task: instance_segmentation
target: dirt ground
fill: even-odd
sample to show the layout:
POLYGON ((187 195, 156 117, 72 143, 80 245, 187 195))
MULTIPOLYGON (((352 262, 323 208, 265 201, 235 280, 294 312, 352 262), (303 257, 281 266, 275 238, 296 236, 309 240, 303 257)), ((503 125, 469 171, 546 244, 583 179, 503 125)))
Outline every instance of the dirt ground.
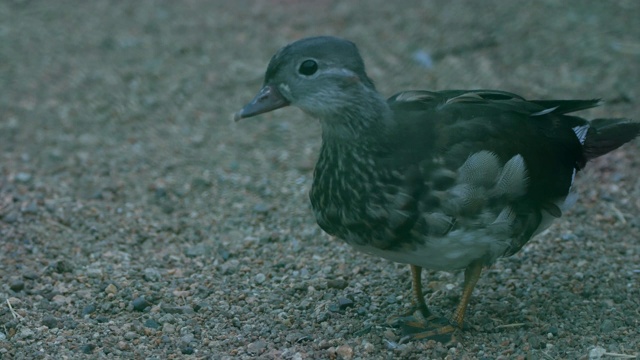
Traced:
MULTIPOLYGON (((46 1, 8 0, 0 2, 0 359, 131 358, 142 359, 211 358, 317 359, 433 359, 629 359, 640 354, 640 140, 592 163, 576 180, 580 198, 575 208, 516 255, 487 268, 476 289, 467 316, 468 329, 459 333, 453 348, 427 341, 399 344, 399 331, 386 325, 388 316, 406 311, 411 299, 408 267, 358 253, 321 232, 313 220, 307 196, 320 140, 319 124, 292 107, 233 124, 230 117, 259 90, 269 57, 282 45, 307 35, 334 34, 358 43, 369 72, 383 95, 409 89, 493 88, 516 92, 528 98, 604 98, 606 105, 580 114, 586 117, 640 117, 640 1, 603 1, 348 1, 46 1)), ((461 293, 461 274, 429 272, 425 281, 429 302, 441 315, 450 315, 461 293)))

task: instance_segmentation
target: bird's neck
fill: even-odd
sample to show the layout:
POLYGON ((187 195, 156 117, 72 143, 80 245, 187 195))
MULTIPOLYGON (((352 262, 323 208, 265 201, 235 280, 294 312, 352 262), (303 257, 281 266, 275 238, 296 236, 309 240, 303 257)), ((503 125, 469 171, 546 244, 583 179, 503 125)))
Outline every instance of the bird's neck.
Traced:
POLYGON ((384 139, 384 134, 388 133, 394 121, 392 111, 389 107, 385 99, 376 92, 373 92, 364 96, 358 97, 358 101, 351 101, 345 106, 336 111, 331 114, 327 114, 320 118, 322 129, 322 133, 323 143, 329 146, 335 145, 341 147, 345 146, 374 145, 379 140, 384 139))

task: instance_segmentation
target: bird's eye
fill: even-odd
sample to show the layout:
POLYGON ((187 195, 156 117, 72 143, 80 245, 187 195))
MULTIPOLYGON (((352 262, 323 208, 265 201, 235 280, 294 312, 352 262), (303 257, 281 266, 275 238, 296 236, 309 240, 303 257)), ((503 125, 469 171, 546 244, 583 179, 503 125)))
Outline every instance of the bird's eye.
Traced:
POLYGON ((301 63, 299 68, 298 71, 299 73, 306 76, 310 76, 314 74, 318 69, 318 64, 313 60, 306 60, 301 63))

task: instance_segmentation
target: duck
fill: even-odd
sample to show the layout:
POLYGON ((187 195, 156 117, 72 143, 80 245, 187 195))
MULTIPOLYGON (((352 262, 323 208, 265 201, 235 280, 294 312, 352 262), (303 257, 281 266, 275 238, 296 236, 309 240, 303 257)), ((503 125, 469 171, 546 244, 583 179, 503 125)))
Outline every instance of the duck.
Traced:
POLYGON ((451 340, 453 333, 463 328, 466 310, 483 269, 501 258, 515 254, 533 237, 546 229, 574 203, 577 197, 572 187, 576 175, 591 159, 607 154, 640 135, 640 123, 626 118, 602 118, 587 120, 571 113, 599 106, 600 99, 576 100, 529 100, 510 92, 494 90, 411 90, 399 92, 386 99, 380 94, 365 70, 364 62, 356 45, 348 40, 331 36, 317 36, 298 40, 279 49, 269 61, 262 86, 255 97, 233 115, 236 121, 292 105, 320 122, 322 142, 309 196, 315 218, 322 230, 361 252, 411 266, 413 309, 405 316, 396 317, 406 339, 451 340), (423 297, 422 269, 445 271, 464 271, 462 294, 451 318, 440 317, 430 310, 423 297))

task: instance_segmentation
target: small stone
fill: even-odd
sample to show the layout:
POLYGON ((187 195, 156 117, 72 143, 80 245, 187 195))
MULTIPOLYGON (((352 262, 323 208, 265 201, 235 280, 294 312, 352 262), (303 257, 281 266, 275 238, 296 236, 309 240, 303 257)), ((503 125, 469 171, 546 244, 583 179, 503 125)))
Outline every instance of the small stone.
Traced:
MULTIPOLYGON (((321 323, 327 321, 330 317, 329 313, 325 312, 319 313, 316 319, 316 322, 321 323)), ((338 311, 338 309, 336 305, 335 304, 331 304, 336 307, 336 311, 338 311)), ((331 312, 331 306, 330 304, 329 309, 331 312)))
POLYGON ((343 359, 348 360, 352 359, 353 355, 353 349, 348 345, 345 344, 340 346, 336 349, 336 353, 343 359))
POLYGON ((267 205, 263 203, 258 203, 260 204, 256 204, 253 209, 255 213, 263 214, 267 213, 270 209, 271 208, 267 205))
POLYGON ((39 278, 40 276, 37 272, 29 270, 22 275, 24 279, 29 280, 35 280, 39 278))
POLYGON ((104 291, 108 294, 116 294, 118 289, 117 288, 114 284, 111 284, 107 285, 104 291))
POLYGON ((144 326, 148 328, 155 329, 156 329, 160 328, 160 324, 156 321, 153 319, 148 319, 144 322, 144 326))
POLYGON ((19 182, 24 183, 31 181, 32 177, 33 176, 29 173, 24 172, 20 172, 16 174, 15 179, 16 180, 19 182))
POLYGON ((255 276, 255 281, 257 284, 261 284, 265 282, 266 280, 266 275, 262 273, 260 273, 255 276))
POLYGON ((38 211, 38 206, 36 201, 31 201, 25 205, 22 209, 22 212, 26 214, 36 214, 38 211))
POLYGON ((338 305, 340 310, 344 310, 350 307, 352 307, 354 306, 354 302, 353 301, 349 299, 344 297, 340 297, 338 300, 338 305))
POLYGON ((103 274, 103 272, 101 268, 90 267, 85 270, 85 274, 90 278, 102 278, 103 274))
POLYGON ((85 344, 81 346, 81 351, 85 354, 89 354, 93 353, 93 352, 96 347, 94 344, 85 344))
POLYGON ((398 337, 394 332, 389 329, 388 329, 383 332, 384 337, 388 340, 392 342, 396 342, 398 341, 398 337))
POLYGON ((96 311, 97 308, 95 304, 89 304, 85 306, 82 311, 82 315, 85 316, 91 314, 96 311))
POLYGON ((266 341, 261 340, 257 340, 257 341, 250 343, 247 347, 247 352, 252 355, 259 355, 266 349, 267 345, 266 341))
POLYGON ((74 270, 74 266, 70 261, 66 260, 58 260, 54 265, 54 270, 58 273, 62 274, 63 273, 69 273, 73 271, 74 270))
POLYGON ((192 342, 196 339, 195 338, 194 335, 189 333, 182 336, 180 341, 183 345, 187 346, 192 342))
POLYGON ((190 346, 186 346, 182 348, 181 349, 181 353, 187 355, 191 355, 196 351, 190 346))
POLYGON ((163 333, 167 334, 171 334, 175 332, 175 326, 171 324, 168 323, 164 323, 162 329, 163 333))
POLYGON ((160 280, 162 276, 158 270, 154 268, 147 268, 144 270, 144 274, 143 276, 146 281, 154 282, 160 280))
POLYGON ((35 335, 34 331, 26 327, 21 329, 17 336, 21 339, 25 339, 30 338, 35 335))
POLYGON ((71 302, 71 298, 60 294, 56 294, 58 295, 52 296, 54 297, 50 300, 54 303, 61 306, 67 304, 71 302))
POLYGON ((207 244, 203 243, 200 243, 193 246, 186 248, 184 252, 185 256, 193 258, 193 257, 208 256, 211 254, 212 250, 211 246, 207 244))
POLYGON ((17 292, 23 290, 25 285, 24 281, 21 279, 13 279, 10 284, 9 286, 12 291, 17 292))
POLYGON ((151 305, 143 296, 135 298, 132 302, 133 308, 136 311, 143 311, 148 307, 151 305))
POLYGON ((363 340, 362 345, 364 351, 368 353, 375 351, 375 346, 371 343, 365 340, 363 340))
POLYGON ((348 282, 342 279, 332 279, 327 281, 327 287, 329 288, 340 289, 340 290, 344 289, 348 286, 348 282))
POLYGON ((2 217, 3 221, 10 224, 13 223, 17 222, 19 218, 19 214, 18 213, 14 211, 10 211, 2 217))
POLYGON ((542 340, 540 336, 535 335, 528 337, 528 341, 531 347, 535 349, 540 349, 542 346, 542 340))
POLYGON ((605 354, 607 352, 605 348, 598 346, 589 351, 589 360, 598 360, 602 358, 605 354))
POLYGON ((50 329, 54 329, 59 327, 58 326, 59 320, 56 318, 50 315, 46 315, 43 317, 42 324, 42 325, 46 326, 50 329))
POLYGON ((163 303, 162 305, 161 303, 161 310, 166 313, 171 314, 193 314, 194 312, 193 308, 192 307, 187 305, 183 306, 176 306, 168 305, 163 303))
POLYGON ((615 329, 615 325, 613 321, 609 319, 607 319, 603 321, 600 326, 600 331, 603 333, 607 333, 611 332, 615 329))
POLYGON ((135 332, 131 331, 129 331, 125 333, 123 337, 125 338, 123 339, 130 341, 136 339, 138 336, 135 332))

